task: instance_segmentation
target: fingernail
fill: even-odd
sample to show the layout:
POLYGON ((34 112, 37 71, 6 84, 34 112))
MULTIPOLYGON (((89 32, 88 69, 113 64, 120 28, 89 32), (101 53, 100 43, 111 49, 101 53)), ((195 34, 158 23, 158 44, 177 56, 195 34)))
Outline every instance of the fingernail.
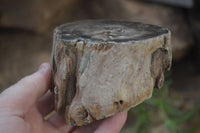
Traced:
POLYGON ((41 64, 38 71, 41 72, 46 72, 48 70, 49 64, 48 63, 45 63, 41 64))

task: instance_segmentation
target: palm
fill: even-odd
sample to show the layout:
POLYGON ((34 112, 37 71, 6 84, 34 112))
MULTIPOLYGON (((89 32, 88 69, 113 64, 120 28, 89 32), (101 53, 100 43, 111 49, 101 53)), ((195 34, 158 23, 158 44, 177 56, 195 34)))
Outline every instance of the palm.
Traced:
POLYGON ((16 84, 7 89, 2 93, 0 95, 0 132, 13 133, 47 133, 45 132, 52 133, 66 133, 70 132, 77 133, 94 133, 92 132, 114 133, 119 132, 125 122, 127 113, 125 112, 119 113, 118 115, 99 121, 97 121, 89 125, 85 126, 79 128, 70 126, 65 123, 62 117, 57 114, 55 114, 47 120, 42 119, 55 108, 54 107, 53 97, 51 93, 47 91, 49 87, 49 83, 51 82, 51 73, 49 64, 43 64, 40 70, 32 75, 28 76, 21 80, 16 84))
MULTIPOLYGON (((13 126, 13 133, 16 132, 16 128, 14 127, 17 127, 17 132, 22 133, 47 133, 45 132, 52 133, 57 133, 66 132, 66 130, 65 131, 63 130, 62 132, 62 125, 59 126, 61 127, 56 127, 59 125, 56 125, 53 123, 49 121, 45 121, 43 118, 42 114, 40 113, 36 107, 33 107, 33 109, 31 109, 31 111, 26 114, 25 115, 24 117, 18 116, 12 116, 7 119, 7 121, 10 121, 9 128, 11 129, 13 126)), ((71 130, 70 126, 69 128, 65 128, 65 129, 70 130, 71 130)))
MULTIPOLYGON (((1 132, 14 133, 47 133, 45 132, 52 133, 65 133, 70 132, 73 130, 74 133, 91 133, 97 130, 102 130, 101 127, 105 130, 110 133, 109 129, 114 132, 112 133, 118 132, 124 122, 126 117, 126 113, 122 113, 117 115, 117 116, 106 119, 101 121, 97 121, 89 125, 82 127, 79 128, 66 125, 62 117, 61 118, 58 114, 54 114, 50 119, 46 120, 42 119, 47 112, 48 108, 44 108, 44 104, 48 105, 47 101, 48 102, 52 101, 48 98, 44 97, 44 100, 39 101, 36 105, 35 105, 26 113, 25 114, 20 111, 11 111, 13 110, 7 111, 10 109, 6 109, 6 107, 2 106, 0 113, 0 114, 4 114, 4 116, 0 118, 4 123, 4 130, 0 130, 1 132), (106 129, 107 124, 111 123, 111 124, 108 130, 107 127, 106 129), (117 125, 112 125, 112 121, 113 122, 119 121, 115 124, 117 125), (7 126, 6 123, 10 123, 7 126), (121 121, 118 120, 122 119, 121 120, 121 121), (116 128, 111 128, 114 127, 116 128)), ((49 109, 53 107, 54 106, 50 107, 49 108, 49 109)))
POLYGON ((10 113, 10 116, 5 116, 6 118, 4 121, 4 123, 9 123, 9 125, 7 125, 9 129, 7 129, 9 130, 4 132, 7 132, 9 131, 11 133, 11 132, 15 133, 13 132, 26 133, 32 133, 30 132, 37 133, 35 132, 40 133, 44 133, 44 125, 45 125, 41 115, 36 108, 33 108, 31 111, 23 116, 11 115, 10 113))

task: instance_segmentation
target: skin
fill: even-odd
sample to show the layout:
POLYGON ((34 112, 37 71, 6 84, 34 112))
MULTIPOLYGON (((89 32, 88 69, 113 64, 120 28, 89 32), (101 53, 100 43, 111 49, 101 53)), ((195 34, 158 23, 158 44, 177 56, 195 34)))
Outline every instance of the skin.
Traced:
POLYGON ((65 124, 63 117, 59 116, 57 113, 52 116, 47 120, 44 120, 44 116, 53 111, 54 105, 53 98, 52 94, 48 91, 50 86, 51 80, 51 66, 47 63, 43 63, 40 67, 38 71, 33 74, 22 79, 12 86, 8 88, 0 94, 0 132, 3 133, 48 133, 94 133, 119 133, 124 124, 126 120, 127 116, 127 112, 121 112, 116 115, 100 121, 97 121, 89 125, 80 127, 73 127, 65 124))

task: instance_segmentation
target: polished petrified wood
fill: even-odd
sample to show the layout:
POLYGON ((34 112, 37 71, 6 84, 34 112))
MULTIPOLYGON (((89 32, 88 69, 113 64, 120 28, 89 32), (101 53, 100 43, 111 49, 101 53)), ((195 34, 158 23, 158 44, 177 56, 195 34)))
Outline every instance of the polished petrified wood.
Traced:
POLYGON ((170 31, 166 29, 157 26, 133 22, 110 20, 86 20, 62 25, 57 27, 54 32, 54 38, 52 54, 52 63, 53 81, 52 90, 55 96, 55 110, 65 117, 67 125, 68 124, 79 126, 85 125, 94 121, 108 117, 121 111, 130 109, 145 100, 151 97, 153 88, 161 88, 164 81, 164 72, 170 69, 172 60, 170 38, 170 31))

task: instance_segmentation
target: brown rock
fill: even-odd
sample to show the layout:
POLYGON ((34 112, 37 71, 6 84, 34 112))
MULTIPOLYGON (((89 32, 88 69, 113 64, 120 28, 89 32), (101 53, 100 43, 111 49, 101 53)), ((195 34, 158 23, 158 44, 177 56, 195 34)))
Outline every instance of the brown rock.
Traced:
POLYGON ((156 4, 146 3, 137 1, 129 0, 88 0, 88 14, 89 14, 94 18, 100 18, 119 19, 135 21, 146 23, 153 24, 169 28, 171 30, 172 34, 172 46, 173 60, 178 60, 185 56, 190 50, 193 45, 193 40, 192 35, 190 29, 190 27, 188 26, 183 13, 180 9, 156 4))
POLYGON ((102 20, 90 21, 88 20, 61 25, 54 30, 54 41, 52 54, 53 82, 53 91, 55 95, 55 107, 57 112, 64 116, 68 124, 80 126, 111 116, 121 111, 130 109, 143 101, 151 97, 153 88, 156 87, 161 88, 164 80, 163 72, 170 69, 172 57, 171 53, 170 36, 170 32, 166 29, 156 26, 143 24, 136 22, 120 21, 102 20))
POLYGON ((54 0, 1 0, 0 3, 0 26, 3 27, 10 27, 26 29, 36 31, 43 32, 47 30, 51 27, 55 27, 55 25, 63 23, 63 22, 76 20, 81 18, 81 14, 83 16, 81 12, 77 12, 80 7, 78 3, 79 3, 79 0, 58 0, 60 1, 54 0))

